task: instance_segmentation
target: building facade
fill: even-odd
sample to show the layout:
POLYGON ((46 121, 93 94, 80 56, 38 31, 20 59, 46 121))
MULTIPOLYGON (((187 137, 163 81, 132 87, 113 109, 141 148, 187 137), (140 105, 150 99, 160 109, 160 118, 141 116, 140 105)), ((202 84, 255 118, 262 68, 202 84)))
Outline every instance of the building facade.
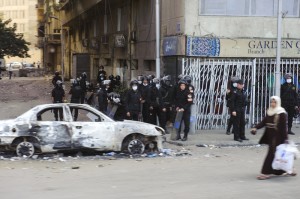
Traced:
POLYGON ((36 0, 0 0, 0 11, 1 12, 4 20, 12 19, 11 25, 16 22, 17 26, 17 33, 21 33, 24 34, 24 39, 32 44, 29 46, 29 50, 28 54, 32 57, 27 58, 11 57, 5 57, 7 63, 15 61, 20 62, 33 63, 33 62, 37 63, 37 62, 41 61, 41 50, 37 46, 38 39, 37 36, 37 16, 35 10, 36 10, 37 2, 36 0))
MULTIPOLYGON (((99 66, 103 65, 108 75, 120 75, 125 84, 134 78, 141 74, 146 75, 155 74, 155 0, 96 0, 84 1, 64 0, 58 2, 60 9, 56 15, 62 23, 63 27, 64 49, 64 67, 66 79, 78 77, 82 72, 86 72, 90 80, 95 81, 97 77, 99 66)), ((45 16, 50 24, 58 20, 49 19, 49 16, 45 16)), ((55 53, 59 58, 61 53, 59 49, 55 53)), ((60 69, 58 66, 54 69, 60 69)))

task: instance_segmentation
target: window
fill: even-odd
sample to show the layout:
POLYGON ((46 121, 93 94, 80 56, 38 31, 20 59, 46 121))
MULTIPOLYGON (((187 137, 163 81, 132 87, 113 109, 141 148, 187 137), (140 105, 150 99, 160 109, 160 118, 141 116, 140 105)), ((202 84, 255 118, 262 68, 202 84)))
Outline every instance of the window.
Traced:
POLYGON ((24 10, 20 10, 19 13, 19 17, 17 17, 21 19, 25 18, 25 14, 24 10))
POLYGON ((70 108, 74 121, 85 122, 100 122, 101 120, 100 116, 88 110, 76 107, 72 107, 72 105, 70 108))
POLYGON ((54 121, 58 120, 63 121, 63 109, 61 108, 51 108, 49 109, 45 109, 41 111, 38 113, 37 114, 37 121, 54 121))
MULTIPOLYGON (((205 15, 217 15, 238 16, 277 16, 278 0, 200 0, 200 14, 205 15)), ((282 0, 283 6, 283 12, 287 12, 287 17, 299 17, 299 4, 300 0, 282 0)))

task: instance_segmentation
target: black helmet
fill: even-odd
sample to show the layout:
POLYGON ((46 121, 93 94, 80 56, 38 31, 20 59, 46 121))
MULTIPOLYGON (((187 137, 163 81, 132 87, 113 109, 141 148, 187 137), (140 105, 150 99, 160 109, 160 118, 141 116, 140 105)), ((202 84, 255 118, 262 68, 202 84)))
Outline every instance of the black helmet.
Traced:
POLYGON ((178 81, 178 85, 184 84, 187 85, 188 84, 186 80, 182 79, 178 81))
POLYGON ((109 80, 114 80, 114 76, 112 75, 110 75, 109 78, 109 80))
POLYGON ((59 72, 57 71, 56 70, 54 74, 57 76, 59 75, 59 72))
POLYGON ((143 77, 144 78, 142 75, 138 75, 137 80, 139 81, 143 81, 143 77))
POLYGON ((187 75, 184 75, 183 77, 184 81, 185 79, 187 83, 190 84, 191 84, 192 80, 191 76, 187 75))
POLYGON ((87 77, 86 71, 85 73, 84 71, 81 75, 82 78, 86 79, 87 77))
POLYGON ((165 81, 171 81, 171 75, 167 75, 163 77, 162 80, 165 81))
POLYGON ((75 78, 72 83, 73 86, 75 86, 79 85, 79 80, 78 82, 75 78))
POLYGON ((112 80, 104 80, 103 83, 103 85, 110 85, 111 81, 112 80))
POLYGON ((130 86, 134 85, 134 84, 138 85, 138 81, 137 80, 133 80, 130 82, 130 86))
POLYGON ((160 82, 159 78, 155 78, 152 80, 154 84, 159 84, 160 82))
POLYGON ((153 76, 152 75, 148 75, 147 77, 148 81, 149 81, 153 80, 153 76))
POLYGON ((147 81, 149 82, 148 76, 144 76, 142 77, 142 81, 148 80, 147 81))
POLYGON ((118 75, 114 78, 118 81, 120 81, 120 79, 121 79, 119 75, 118 75))

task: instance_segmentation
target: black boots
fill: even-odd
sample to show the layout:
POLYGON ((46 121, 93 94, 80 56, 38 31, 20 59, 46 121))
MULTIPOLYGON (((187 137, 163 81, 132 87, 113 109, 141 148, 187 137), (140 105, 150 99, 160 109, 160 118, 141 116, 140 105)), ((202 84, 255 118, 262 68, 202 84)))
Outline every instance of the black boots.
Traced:
POLYGON ((180 132, 177 131, 176 141, 177 140, 181 140, 180 132))
POLYGON ((293 135, 294 135, 296 134, 292 132, 290 127, 289 129, 288 127, 288 134, 293 135))
POLYGON ((184 136, 181 140, 180 132, 177 132, 177 135, 176 140, 178 140, 187 141, 188 133, 184 133, 184 136))
POLYGON ((187 137, 188 133, 184 133, 184 137, 183 137, 182 141, 187 141, 187 137))

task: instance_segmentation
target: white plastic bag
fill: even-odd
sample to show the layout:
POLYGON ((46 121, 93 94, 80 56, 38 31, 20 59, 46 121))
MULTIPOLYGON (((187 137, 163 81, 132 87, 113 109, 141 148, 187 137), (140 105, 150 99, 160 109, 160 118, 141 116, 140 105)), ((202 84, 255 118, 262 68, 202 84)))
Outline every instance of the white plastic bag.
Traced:
POLYGON ((299 156, 299 152, 297 148, 294 144, 290 142, 289 144, 282 144, 276 147, 276 150, 274 159, 272 163, 272 168, 276 170, 281 170, 285 171, 289 174, 290 174, 294 171, 293 170, 294 159, 299 156))

